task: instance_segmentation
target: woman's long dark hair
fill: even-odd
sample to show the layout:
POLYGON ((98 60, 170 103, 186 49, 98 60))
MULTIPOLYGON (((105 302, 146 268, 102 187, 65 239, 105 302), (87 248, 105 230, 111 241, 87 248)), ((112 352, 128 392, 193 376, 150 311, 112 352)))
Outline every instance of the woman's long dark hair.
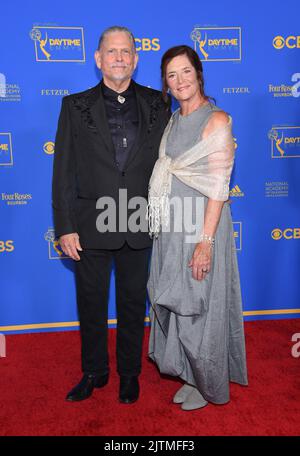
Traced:
POLYGON ((164 54, 162 58, 161 65, 161 73, 162 81, 163 85, 162 90, 163 97, 166 102, 168 102, 168 94, 167 96, 168 87, 166 79, 166 70, 167 66, 172 59, 180 55, 186 55, 194 68, 196 72, 198 81, 199 83, 200 93, 203 98, 208 101, 213 100, 215 103, 215 100, 205 94, 204 87, 203 68, 202 63, 197 53, 190 46, 184 45, 181 45, 170 48, 164 54))

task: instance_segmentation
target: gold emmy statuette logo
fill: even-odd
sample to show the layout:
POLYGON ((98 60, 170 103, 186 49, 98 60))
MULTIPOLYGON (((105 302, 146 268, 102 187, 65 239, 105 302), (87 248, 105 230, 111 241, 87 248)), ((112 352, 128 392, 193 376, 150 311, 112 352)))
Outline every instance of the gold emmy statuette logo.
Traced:
POLYGON ((55 143, 51 141, 49 141, 44 144, 43 149, 46 154, 50 155, 54 154, 55 150, 55 143))
POLYGON ((280 147, 284 139, 283 131, 280 138, 278 136, 278 131, 274 129, 271 129, 268 135, 269 139, 275 142, 275 145, 277 149, 281 156, 283 156, 285 152, 281 147, 280 147))
POLYGON ((285 41, 283 37, 281 36, 276 36, 273 40, 273 44, 274 48, 280 50, 281 48, 282 50, 285 44, 285 41))
POLYGON ((274 230, 273 228, 271 235, 274 240, 278 240, 282 238, 283 233, 282 232, 279 228, 275 228, 274 230))
POLYGON ((195 44, 195 46, 197 42, 199 46, 199 50, 205 59, 206 60, 207 60, 209 55, 204 49, 205 44, 206 46, 207 40, 207 35, 205 32, 205 38, 203 39, 201 39, 201 34, 200 30, 194 29, 191 34, 190 37, 195 44))
POLYGON ((283 133, 283 131, 281 137, 282 138, 277 138, 275 143, 276 145, 277 150, 280 152, 281 156, 285 155, 284 154, 284 150, 279 146, 282 144, 284 138, 283 133))
POLYGON ((39 43, 40 48, 43 53, 48 61, 50 60, 51 54, 45 50, 45 47, 48 41, 48 36, 46 31, 46 38, 44 39, 42 39, 42 35, 40 30, 35 28, 31 30, 30 35, 31 39, 36 42, 38 41, 39 43))

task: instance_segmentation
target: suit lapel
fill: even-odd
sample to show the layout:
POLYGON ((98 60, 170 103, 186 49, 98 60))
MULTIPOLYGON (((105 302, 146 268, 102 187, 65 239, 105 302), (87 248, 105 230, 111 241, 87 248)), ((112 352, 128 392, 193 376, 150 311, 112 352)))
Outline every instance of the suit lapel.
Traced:
POLYGON ((96 86, 94 95, 92 99, 92 103, 90 108, 91 116, 94 121, 98 131, 100 134, 108 149, 112 153, 114 153, 114 148, 108 123, 106 113, 101 87, 101 83, 96 86))
POLYGON ((134 87, 136 95, 137 102, 138 116, 139 125, 137 135, 134 143, 130 151, 125 166, 125 170, 134 159, 139 151, 142 145, 145 141, 148 135, 149 126, 150 120, 150 107, 146 100, 143 96, 142 92, 142 88, 138 84, 134 83, 134 87))
MULTIPOLYGON (((138 153, 141 150, 144 143, 148 138, 153 122, 153 118, 151 121, 151 103, 153 103, 152 99, 143 87, 133 81, 133 86, 136 94, 139 125, 137 135, 134 143, 129 153, 124 169, 127 169, 138 153)), ((115 154, 114 144, 113 144, 106 114, 106 110, 101 88, 101 83, 99 83, 93 90, 90 96, 89 105, 90 112, 92 119, 92 123, 101 136, 109 153, 110 160, 114 160, 115 154)))

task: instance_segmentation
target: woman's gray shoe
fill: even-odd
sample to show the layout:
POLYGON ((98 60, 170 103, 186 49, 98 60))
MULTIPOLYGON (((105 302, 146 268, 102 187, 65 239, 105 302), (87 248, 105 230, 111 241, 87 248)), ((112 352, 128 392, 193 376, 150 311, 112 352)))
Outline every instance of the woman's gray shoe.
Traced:
POLYGON ((176 392, 176 393, 173 398, 173 403, 180 404, 184 402, 187 398, 190 393, 195 389, 196 389, 195 387, 186 383, 176 392))
POLYGON ((183 403, 181 407, 182 410, 188 411, 198 409, 206 406, 208 403, 203 397, 199 391, 195 388, 193 388, 193 389, 183 403))

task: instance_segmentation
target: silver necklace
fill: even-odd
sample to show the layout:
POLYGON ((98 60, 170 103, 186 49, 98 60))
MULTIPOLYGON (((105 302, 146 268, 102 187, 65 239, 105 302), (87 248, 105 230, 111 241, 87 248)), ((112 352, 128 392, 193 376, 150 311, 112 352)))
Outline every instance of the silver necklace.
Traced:
POLYGON ((123 95, 118 95, 117 99, 119 103, 123 104, 125 101, 126 100, 125 97, 121 96, 123 95))

